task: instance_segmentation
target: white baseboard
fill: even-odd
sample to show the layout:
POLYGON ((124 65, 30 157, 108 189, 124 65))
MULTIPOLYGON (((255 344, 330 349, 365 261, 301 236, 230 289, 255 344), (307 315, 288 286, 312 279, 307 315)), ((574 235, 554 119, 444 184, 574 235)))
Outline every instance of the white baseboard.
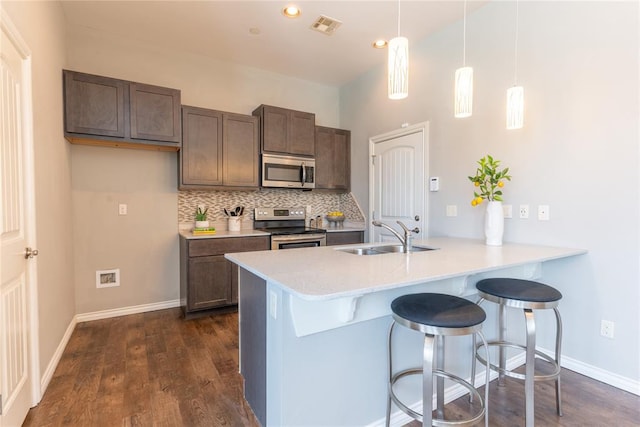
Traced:
MULTIPOLYGON (((640 382, 593 366, 571 358, 566 356, 561 356, 561 363, 562 367, 628 392, 638 395, 640 395, 640 382)), ((460 385, 455 384, 445 389, 445 404, 451 402, 468 393, 467 389, 460 385)), ((402 426, 414 420, 399 409, 391 414, 390 421, 390 426, 402 426)), ((506 369, 512 370, 524 364, 525 362, 525 353, 520 353, 506 361, 506 369)), ((479 373, 477 371, 475 385, 484 383, 484 370, 482 370, 482 365, 478 364, 479 373)), ((415 411, 422 412, 422 401, 417 401, 408 406, 415 411)), ((383 418, 368 425, 367 427, 377 427, 384 426, 386 420, 383 418)), ((537 349, 553 358, 554 352, 544 349, 539 348, 537 349)), ((490 377, 492 381, 497 378, 497 373, 492 371, 490 377)), ((436 402, 434 397, 433 406, 435 408, 436 402)))
POLYGON ((73 332, 77 323, 76 316, 74 316, 71 320, 64 334, 45 371, 41 377, 40 384, 40 399, 43 396, 55 371, 73 332))
POLYGON ((45 371, 41 377, 41 391, 40 395, 43 396, 50 382, 74 330, 77 323, 88 321, 103 319, 164 309, 178 307, 180 306, 180 299, 175 300, 120 308, 80 314, 74 316, 68 326, 45 371))
POLYGON ((180 306, 180 300, 178 299, 163 302, 146 304, 135 306, 126 307, 79 314, 76 315, 76 321, 81 322, 97 320, 127 315, 140 313, 172 308, 180 306))
MULTIPOLYGON (((640 396, 640 381, 631 379, 602 369, 563 355, 561 361, 562 367, 604 383, 628 392, 640 396)), ((554 358, 554 352, 544 349, 539 349, 544 353, 554 358)))

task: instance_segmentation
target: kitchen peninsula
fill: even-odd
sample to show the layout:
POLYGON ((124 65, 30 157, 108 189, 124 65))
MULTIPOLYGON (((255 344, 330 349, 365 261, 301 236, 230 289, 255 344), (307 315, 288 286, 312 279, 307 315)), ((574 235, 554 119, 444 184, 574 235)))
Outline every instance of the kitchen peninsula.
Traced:
MULTIPOLYGON (((390 320, 390 301, 401 295, 419 292, 437 292, 470 297, 475 293, 475 283, 482 278, 499 276, 532 279, 541 277, 543 263, 583 254, 584 250, 516 244, 506 244, 500 247, 486 246, 483 241, 453 238, 432 238, 413 242, 435 250, 407 254, 397 253, 362 256, 343 251, 348 246, 298 249, 280 251, 233 253, 224 256, 239 266, 240 354, 240 370, 245 380, 245 396, 261 424, 270 426, 345 425, 366 425, 380 422, 384 417, 386 405, 386 336, 390 320)), ((401 338, 407 352, 398 359, 400 364, 413 365, 419 360, 421 340, 408 335, 401 338)), ((463 364, 468 367, 467 356, 463 364)))

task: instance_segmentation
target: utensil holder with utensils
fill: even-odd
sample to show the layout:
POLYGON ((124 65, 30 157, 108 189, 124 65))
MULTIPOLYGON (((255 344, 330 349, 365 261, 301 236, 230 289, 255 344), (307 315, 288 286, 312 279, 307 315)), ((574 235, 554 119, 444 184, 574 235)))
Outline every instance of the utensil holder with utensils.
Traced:
POLYGON ((240 231, 241 229, 242 216, 231 216, 229 217, 228 218, 228 230, 231 231, 240 231))

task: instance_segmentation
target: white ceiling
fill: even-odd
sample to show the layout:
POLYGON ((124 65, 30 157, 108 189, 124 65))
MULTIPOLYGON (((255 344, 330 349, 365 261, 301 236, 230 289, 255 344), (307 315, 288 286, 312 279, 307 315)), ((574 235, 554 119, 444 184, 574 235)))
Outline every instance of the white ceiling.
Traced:
MULTIPOLYGON (((247 1, 242 0, 228 1, 116 1, 112 0, 80 1, 62 1, 64 13, 69 24, 82 26, 171 48, 197 53, 216 59, 258 68, 298 78, 330 85, 340 85, 350 81, 372 68, 386 62, 386 50, 374 49, 371 45, 376 38, 391 38, 397 35, 398 1, 317 1, 305 0, 279 1, 269 0, 247 1), (342 21, 335 34, 330 36, 311 30, 310 26, 321 14, 342 21), (283 6, 296 3, 302 10, 302 16, 296 19, 285 18, 281 12, 283 6), (256 35, 250 33, 251 28, 259 28, 260 33, 256 35)), ((410 45, 449 24, 463 18, 463 2, 456 0, 430 1, 404 0, 400 3, 401 23, 401 35, 409 38, 410 45)), ((489 1, 471 1, 466 5, 468 14, 489 1)))

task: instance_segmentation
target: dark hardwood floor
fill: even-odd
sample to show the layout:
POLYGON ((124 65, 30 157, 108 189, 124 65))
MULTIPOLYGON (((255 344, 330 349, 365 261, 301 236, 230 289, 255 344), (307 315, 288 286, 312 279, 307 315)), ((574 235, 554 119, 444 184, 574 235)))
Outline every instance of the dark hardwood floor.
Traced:
MULTIPOLYGON (((183 321, 179 309, 170 309, 78 324, 40 404, 29 413, 23 426, 257 426, 258 422, 242 396, 242 381, 238 371, 238 336, 237 313, 226 314, 183 321)), ((538 426, 566 426, 623 427, 640 425, 640 397, 625 392, 567 370, 563 370, 564 417, 556 417, 553 383, 536 383, 536 421, 538 426)), ((498 427, 523 426, 524 400, 522 383, 508 379, 507 387, 498 388, 494 381, 490 386, 490 425, 498 427)), ((446 406, 447 416, 454 417, 465 414, 469 406, 466 396, 446 406)))
POLYGON ((170 309, 78 324, 70 340, 41 403, 30 411, 24 426, 257 426, 258 422, 242 396, 242 384, 238 369, 238 336, 237 313, 201 318, 187 321, 183 320, 179 309, 170 309))

